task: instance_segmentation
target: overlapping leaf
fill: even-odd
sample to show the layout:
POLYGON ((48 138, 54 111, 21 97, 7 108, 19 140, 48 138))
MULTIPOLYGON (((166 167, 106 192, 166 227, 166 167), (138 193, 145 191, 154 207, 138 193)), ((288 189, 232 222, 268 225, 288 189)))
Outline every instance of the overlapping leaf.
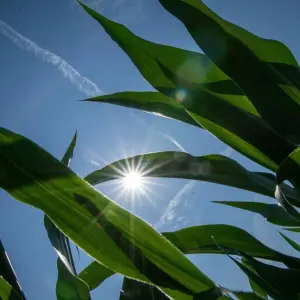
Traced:
MULTIPOLYGON (((166 95, 172 97, 183 105, 198 124, 209 130, 212 134, 253 160, 275 171, 280 163, 296 147, 277 135, 259 115, 250 102, 236 87, 228 77, 223 73, 204 56, 179 49, 155 44, 137 37, 124 26, 109 20, 86 6, 82 5, 86 11, 102 25, 107 32, 127 54, 148 82, 155 88, 166 95), (230 88, 224 88, 224 80, 228 81, 230 88), (181 67, 188 65, 183 73, 181 67), (196 62, 190 65, 189 61, 196 62), (198 72, 193 73, 196 68, 198 72)), ((146 110, 142 96, 137 100, 131 98, 129 102, 125 93, 121 99, 124 106, 133 105, 138 108, 143 104, 143 110, 146 110)), ((114 95, 95 98, 98 101, 113 102, 114 95)))
POLYGON ((82 270, 78 276, 79 278, 88 284, 89 288, 89 290, 92 290, 99 286, 103 281, 114 274, 116 273, 107 268, 95 261, 94 261, 86 267, 86 268, 82 270))
POLYGON ((296 242, 291 239, 282 233, 280 231, 280 235, 292 246, 295 250, 300 252, 300 245, 296 242))
POLYGON ((300 143, 300 122, 299 118, 300 110, 300 83, 300 73, 298 65, 293 55, 286 46, 277 41, 263 39, 221 18, 207 7, 202 1, 196 0, 160 0, 161 5, 166 9, 183 22, 189 32, 199 46, 210 59, 223 71, 234 80, 245 93, 263 118, 278 132, 287 139, 296 143, 300 143))
POLYGON ((24 298, 20 296, 16 290, 1 276, 0 277, 0 298, 3 300, 24 300, 24 298))
MULTIPOLYGON (((137 170, 144 176, 149 177, 158 177, 181 178, 207 181, 234 187, 254 192, 273 197, 276 185, 276 178, 271 174, 266 174, 251 172, 247 170, 235 161, 227 157, 220 155, 209 155, 196 157, 183 152, 169 151, 139 155, 116 161, 99 170, 93 172, 84 179, 93 185, 110 180, 119 178, 124 176, 123 170, 127 165, 136 166, 137 170)), ((297 194, 291 187, 284 185, 282 187, 287 198, 293 203, 300 206, 297 194)))
POLYGON ((214 286, 213 282, 203 274, 175 247, 146 223, 123 209, 94 189, 62 163, 28 139, 5 129, 0 129, 0 186, 18 200, 40 209, 46 213, 59 229, 63 232, 92 257, 108 268, 129 277, 152 283, 167 291, 172 296, 180 296, 184 299, 191 299, 191 295, 208 289, 214 286))

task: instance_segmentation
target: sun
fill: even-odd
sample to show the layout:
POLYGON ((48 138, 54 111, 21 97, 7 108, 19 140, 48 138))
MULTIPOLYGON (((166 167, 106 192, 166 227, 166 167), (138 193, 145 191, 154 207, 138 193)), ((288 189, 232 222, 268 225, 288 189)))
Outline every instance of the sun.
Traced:
POLYGON ((142 188, 143 186, 143 181, 142 174, 136 171, 131 171, 133 172, 129 172, 125 175, 123 179, 123 183, 125 188, 130 190, 135 191, 142 188))

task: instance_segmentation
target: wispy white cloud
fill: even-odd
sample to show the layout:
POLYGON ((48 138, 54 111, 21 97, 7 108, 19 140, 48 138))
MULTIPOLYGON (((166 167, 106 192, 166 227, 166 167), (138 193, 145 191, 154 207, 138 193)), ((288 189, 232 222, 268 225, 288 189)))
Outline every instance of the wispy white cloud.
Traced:
POLYGON ((195 181, 190 181, 184 185, 178 192, 175 196, 169 203, 163 214, 161 215, 160 220, 156 223, 154 227, 157 229, 159 229, 163 226, 167 224, 170 225, 170 224, 177 216, 177 220, 179 220, 180 221, 184 219, 180 216, 178 216, 178 213, 177 208, 181 202, 182 198, 183 195, 192 189, 195 184, 195 181))
POLYGON ((61 74, 66 78, 77 88, 88 96, 93 96, 98 95, 103 93, 97 86, 97 85, 82 75, 62 58, 54 53, 47 50, 41 47, 37 44, 21 34, 6 23, 0 19, 0 32, 9 39, 17 46, 22 49, 34 54, 38 58, 45 62, 50 64, 56 67, 61 74))

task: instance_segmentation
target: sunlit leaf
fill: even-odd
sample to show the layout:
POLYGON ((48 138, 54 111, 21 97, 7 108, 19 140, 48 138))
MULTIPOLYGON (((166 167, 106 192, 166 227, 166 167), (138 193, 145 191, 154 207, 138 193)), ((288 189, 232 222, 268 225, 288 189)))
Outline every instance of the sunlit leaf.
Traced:
POLYGON ((170 296, 179 295, 185 299, 191 299, 190 295, 198 293, 214 286, 214 283, 199 270, 175 247, 146 223, 117 205, 80 178, 67 167, 41 148, 29 140, 6 129, 0 129, 0 186, 16 199, 40 209, 49 216, 58 228, 89 255, 109 269, 129 277, 152 283, 167 291, 170 296))
POLYGON ((269 204, 257 202, 250 202, 228 201, 212 201, 215 203, 223 204, 229 206, 234 207, 253 212, 257 213, 264 217, 267 221, 276 225, 287 226, 291 226, 291 227, 300 225, 300 222, 296 220, 286 213, 284 209, 280 206, 276 204, 269 204))
POLYGON ((287 139, 296 143, 300 143, 300 122, 299 117, 300 111, 299 70, 297 62, 293 55, 286 46, 277 41, 263 39, 221 18, 207 7, 202 1, 196 0, 160 0, 161 5, 166 9, 183 22, 189 32, 199 46, 210 59, 223 71, 238 84, 248 97, 263 118, 278 132, 287 139))
POLYGON ((83 300, 90 300, 89 288, 88 288, 87 284, 71 273, 66 267, 64 263, 61 259, 57 259, 58 277, 57 284, 56 282, 56 287, 57 299, 60 300, 78 299, 83 300))
MULTIPOLYGON (((122 170, 128 165, 135 167, 138 172, 145 177, 159 177, 178 178, 191 179, 212 182, 229 186, 235 187, 273 197, 276 185, 276 180, 275 175, 251 172, 247 170, 235 161, 227 157, 220 155, 209 155, 196 157, 183 152, 167 151, 139 155, 123 159, 112 163, 99 170, 93 172, 84 178, 85 180, 94 185, 110 180, 120 178, 124 175, 122 170)), ((289 186, 283 184, 282 188, 289 200, 296 205, 300 206, 297 193, 289 186)))
POLYGON ((103 95, 84 100, 86 101, 108 103, 113 104, 141 110, 152 113, 158 114, 162 116, 178 120, 196 126, 203 128, 189 115, 181 104, 166 96, 158 92, 123 92, 107 95, 103 95))
POLYGON ((103 281, 114 274, 116 273, 107 268, 95 261, 94 261, 86 267, 86 268, 82 270, 78 276, 79 278, 88 284, 89 288, 89 290, 92 290, 99 286, 103 281))

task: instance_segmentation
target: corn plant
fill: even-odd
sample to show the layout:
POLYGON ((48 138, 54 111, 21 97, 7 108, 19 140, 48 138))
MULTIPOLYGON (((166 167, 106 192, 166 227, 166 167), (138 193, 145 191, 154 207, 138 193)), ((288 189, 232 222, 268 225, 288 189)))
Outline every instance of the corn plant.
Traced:
MULTIPOLYGON (((123 176, 117 170, 124 162, 146 166, 150 171, 143 176, 177 178, 212 182, 261 194, 274 198, 274 204, 247 202, 217 202, 263 215, 270 222, 291 231, 300 231, 300 216, 298 212, 300 205, 300 152, 298 147, 300 136, 298 117, 300 113, 300 74, 298 64, 290 50, 280 42, 263 39, 219 17, 199 0, 159 0, 163 7, 181 21, 204 54, 150 42, 137 36, 124 26, 110 20, 81 3, 80 4, 106 31, 131 59, 144 78, 152 85, 156 92, 136 92, 130 91, 95 97, 84 101, 120 105, 159 114, 197 127, 210 133, 237 151, 271 171, 269 172, 251 172, 231 158, 220 155, 193 156, 187 153, 172 151, 142 154, 117 161, 80 179, 69 167, 76 141, 76 134, 61 162, 33 142, 24 137, 3 128, 0 129, 0 186, 16 199, 42 210, 45 214, 45 226, 52 244, 58 254, 58 276, 56 290, 58 299, 91 299, 90 292, 115 273, 125 275, 119 299, 177 299, 181 300, 230 299, 299 299, 300 259, 285 254, 270 248, 242 229, 228 225, 204 225, 185 228, 175 232, 158 233, 144 221, 120 207, 91 186, 123 176), (184 254, 216 253, 226 255, 248 276, 252 291, 244 292, 231 290, 215 283, 187 259, 184 254), (68 238, 95 260, 78 275, 73 261, 68 238), (265 261, 282 263, 286 267, 277 267, 265 261), (189 62, 193 62, 193 68, 184 68, 189 62), (200 167, 204 164, 208 164, 210 169, 200 167)), ((24 298, 5 277, 0 277, 0 295, 3 299, 24 298)), ((282 238, 295 249, 300 251, 299 245, 281 232, 282 238)))

